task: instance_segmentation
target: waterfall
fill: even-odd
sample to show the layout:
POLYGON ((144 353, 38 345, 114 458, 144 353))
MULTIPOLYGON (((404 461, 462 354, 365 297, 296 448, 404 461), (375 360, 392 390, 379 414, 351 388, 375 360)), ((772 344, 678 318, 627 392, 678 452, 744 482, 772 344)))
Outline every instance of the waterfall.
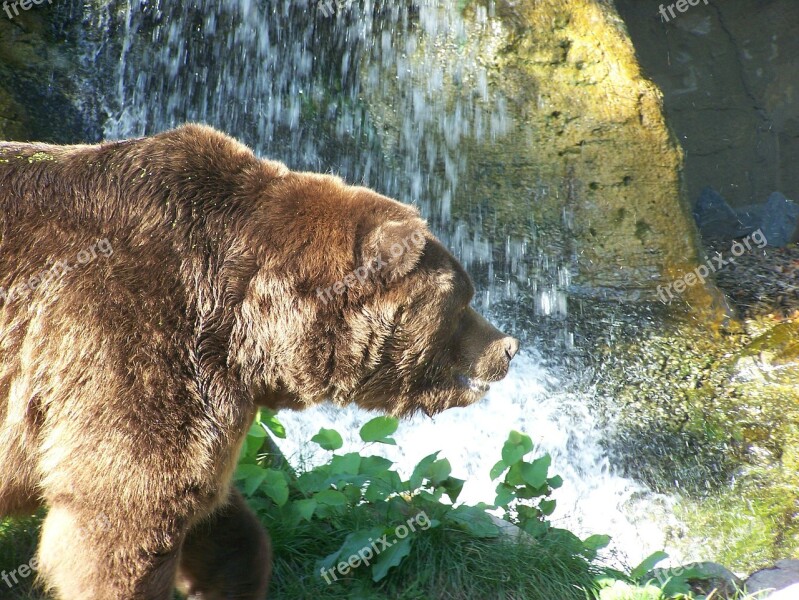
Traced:
MULTIPOLYGON (((387 195, 417 205, 434 230, 474 275, 479 289, 475 304, 523 340, 526 348, 515 361, 507 380, 493 386, 487 399, 474 406, 404 423, 397 437, 399 448, 379 448, 407 473, 419 458, 439 449, 454 464, 454 475, 468 480, 462 499, 492 502, 494 486, 487 476, 511 428, 529 433, 540 449, 553 455, 553 471, 565 477, 554 521, 581 534, 611 533, 633 562, 662 546, 663 535, 655 523, 635 517, 636 498, 647 491, 617 474, 600 448, 601 431, 591 413, 589 393, 563 391, 573 376, 565 369, 545 366, 536 346, 545 344, 525 324, 534 316, 564 317, 570 274, 561 250, 542 247, 533 222, 522 237, 483 231, 478 211, 467 219, 452 217, 452 198, 470 193, 459 184, 466 165, 458 149, 465 140, 498 137, 515 126, 507 108, 508 100, 492 90, 480 53, 466 42, 476 36, 484 40, 483 51, 492 47, 490 10, 479 8, 475 19, 464 20, 457 0, 409 5, 361 0, 254 0, 173 2, 147 0, 107 4, 107 39, 93 40, 87 52, 116 54, 106 73, 97 74, 102 106, 108 116, 103 129, 108 140, 156 133, 188 121, 204 122, 237 137, 261 155, 283 161, 294 169, 335 172, 349 182, 366 184, 387 195)), ((290 435, 284 451, 314 462, 325 457, 303 445, 320 427, 334 427, 343 433, 354 432, 371 416, 356 408, 339 409, 323 406, 301 413, 281 413, 290 435)), ((531 203, 544 194, 557 193, 540 181, 530 181, 531 203)), ((361 448, 351 434, 344 449, 361 448)), ((559 347, 550 338, 548 352, 559 347)))

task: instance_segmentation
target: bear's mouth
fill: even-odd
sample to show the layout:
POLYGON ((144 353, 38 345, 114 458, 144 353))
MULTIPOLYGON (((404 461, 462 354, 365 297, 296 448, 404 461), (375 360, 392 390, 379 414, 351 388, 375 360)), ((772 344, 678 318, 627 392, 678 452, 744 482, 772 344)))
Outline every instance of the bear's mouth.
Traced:
POLYGON ((488 382, 484 380, 467 376, 468 375, 460 374, 455 377, 458 384, 472 392, 478 394, 484 394, 488 392, 490 386, 488 382))

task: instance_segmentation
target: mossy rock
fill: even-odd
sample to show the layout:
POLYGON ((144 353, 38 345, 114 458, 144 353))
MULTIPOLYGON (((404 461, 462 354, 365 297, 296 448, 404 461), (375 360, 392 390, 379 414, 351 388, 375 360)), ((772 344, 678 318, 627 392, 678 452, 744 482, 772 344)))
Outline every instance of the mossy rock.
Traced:
POLYGON ((75 15, 68 1, 56 5, 41 5, 22 12, 12 20, 3 15, 0 19, 0 139, 8 140, 65 143, 96 140, 99 136, 99 128, 82 113, 85 104, 78 89, 80 63, 74 30, 81 24, 79 19, 74 23, 75 15), (73 30, 72 34, 63 33, 68 30, 73 30))
MULTIPOLYGON (((413 160, 430 163, 426 170, 433 175, 422 194, 442 201, 432 218, 470 224, 482 238, 531 240, 544 253, 568 267, 574 283, 571 290, 589 296, 641 299, 654 296, 657 285, 696 268, 698 255, 696 230, 681 188, 682 151, 664 121, 660 91, 641 74, 631 41, 612 4, 590 0, 524 0, 520 2, 468 2, 462 18, 437 37, 422 33, 397 68, 401 76, 377 80, 363 78, 363 97, 373 121, 381 128, 384 155, 396 156, 395 148, 408 141, 402 115, 421 112, 413 99, 422 97, 427 111, 419 115, 425 142, 412 150, 413 160)), ((718 310, 711 286, 695 285, 686 293, 692 305, 718 310)))
MULTIPOLYGON (((750 376, 759 378, 765 381, 793 386, 799 383, 799 322, 786 322, 777 325, 756 338, 741 352, 738 364, 740 370, 750 372, 750 376)), ((795 398, 799 397, 799 391, 793 393, 789 395, 795 398)))

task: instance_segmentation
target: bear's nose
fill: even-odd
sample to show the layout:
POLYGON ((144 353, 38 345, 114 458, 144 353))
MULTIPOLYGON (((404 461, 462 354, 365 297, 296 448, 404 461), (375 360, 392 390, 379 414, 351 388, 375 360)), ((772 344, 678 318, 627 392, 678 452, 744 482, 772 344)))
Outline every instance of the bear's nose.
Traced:
POLYGON ((510 337, 506 337, 503 341, 503 345, 508 362, 510 362, 518 352, 520 346, 520 342, 516 338, 510 337))

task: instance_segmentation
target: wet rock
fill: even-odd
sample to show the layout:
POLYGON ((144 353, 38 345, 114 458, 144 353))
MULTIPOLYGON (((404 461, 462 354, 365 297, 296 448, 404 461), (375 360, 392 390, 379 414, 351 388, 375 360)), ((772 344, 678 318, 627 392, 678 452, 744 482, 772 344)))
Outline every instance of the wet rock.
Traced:
POLYGON ((693 216, 703 237, 711 239, 731 239, 746 235, 757 228, 757 224, 753 225, 749 219, 749 226, 745 225, 739 216, 719 193, 711 187, 706 187, 702 191, 693 209, 693 216))
MULTIPOLYGON (((416 98, 429 97, 471 120, 470 134, 453 141, 447 119, 438 119, 445 127, 437 134, 427 132, 424 147, 414 140, 413 156, 429 153, 427 160, 458 185, 446 204, 446 216, 457 219, 480 213, 484 233, 495 238, 526 236, 549 257, 560 247, 562 254, 555 259, 568 266, 572 289, 593 295, 633 300, 654 297, 657 284, 670 281, 676 273, 693 270, 698 259, 695 229, 681 187, 682 151, 665 123, 660 91, 641 73, 631 41, 612 3, 589 0, 546 0, 518 3, 504 0, 487 9, 479 3, 468 3, 463 23, 425 33, 397 70, 401 77, 363 83, 364 96, 374 120, 385 128, 382 138, 388 156, 403 142, 402 115, 416 110, 416 98), (482 116, 480 107, 496 107, 482 116)), ((691 288, 692 306, 715 304, 703 285, 691 288)))
POLYGON ((799 583, 797 583, 772 593, 766 596, 763 596, 763 600, 797 600, 799 597, 799 583))
POLYGON ((721 193, 734 208, 766 198, 778 186, 787 196, 799 199, 799 171, 796 167, 796 157, 799 153, 799 103, 796 97, 796 83, 799 78, 799 39, 796 34, 796 24, 799 20, 799 3, 794 0, 736 0, 732 2, 701 2, 665 23, 657 13, 660 3, 637 0, 616 0, 615 4, 626 22, 643 68, 662 90, 667 118, 686 152, 685 182, 690 199, 696 198, 704 186, 711 185, 721 193))
POLYGON ((789 387, 799 380, 799 322, 788 321, 779 324, 758 336, 753 338, 751 343, 740 354, 736 366, 736 381, 754 381, 759 385, 770 384, 782 384, 789 387))
POLYGON ((530 535, 525 532, 516 525, 493 514, 489 514, 489 519, 498 527, 501 536, 510 539, 515 540, 521 537, 528 539, 532 539, 530 535))
POLYGON ((85 110, 87 102, 80 98, 76 74, 78 70, 76 20, 72 12, 72 3, 66 2, 51 6, 46 3, 41 6, 35 6, 10 19, 0 11, 0 139, 49 141, 59 143, 98 140, 99 128, 96 124, 88 125, 85 110), (67 25, 73 29, 72 33, 64 33, 67 25))
POLYGON ((784 246, 799 239, 799 205, 789 200, 782 193, 774 192, 769 197, 765 205, 760 228, 768 241, 768 245, 778 247, 784 246))
POLYGON ((764 208, 764 204, 755 204, 753 205, 748 205, 735 209, 736 215, 738 219, 743 225, 744 228, 749 232, 756 230, 761 224, 763 218, 764 208))
MULTIPOLYGON (((748 593, 752 593, 770 590, 782 591, 783 596, 786 600, 790 598, 794 600, 799 597, 799 594, 793 596, 785 595, 789 592, 785 589, 791 587, 799 591, 799 560, 780 560, 771 568, 763 569, 752 574, 747 580, 745 585, 748 593)), ((772 599, 780 596, 767 596, 772 599)))
POLYGON ((741 588, 743 582, 734 573, 724 566, 718 563, 706 561, 702 562, 691 563, 681 568, 682 575, 690 586, 693 593, 708 596, 715 590, 722 597, 733 597, 737 590, 741 588))

